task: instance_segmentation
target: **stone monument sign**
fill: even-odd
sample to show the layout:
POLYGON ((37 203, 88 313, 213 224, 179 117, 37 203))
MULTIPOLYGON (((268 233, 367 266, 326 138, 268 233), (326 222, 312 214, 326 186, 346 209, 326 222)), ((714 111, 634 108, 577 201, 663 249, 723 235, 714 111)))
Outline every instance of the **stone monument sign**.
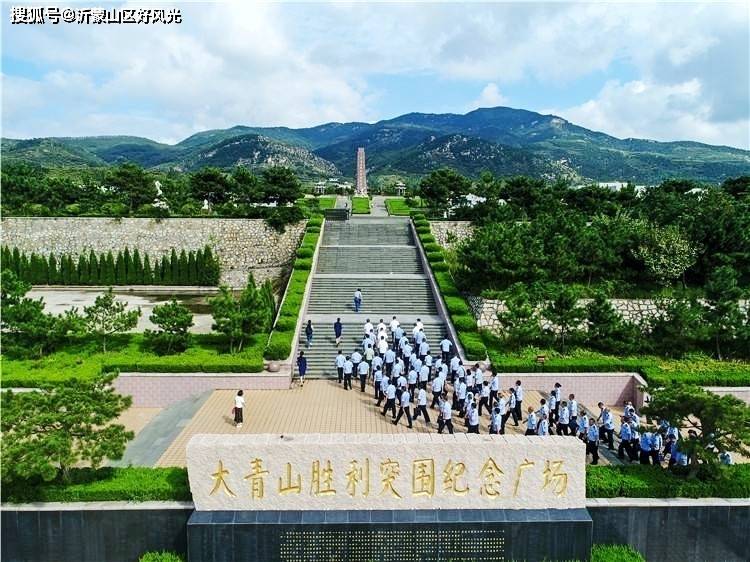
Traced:
POLYGON ((313 510, 505 509, 567 509, 585 507, 585 447, 579 440, 568 437, 537 437, 457 434, 453 435, 423 434, 397 435, 373 434, 215 435, 204 434, 193 436, 187 447, 187 461, 190 484, 196 511, 313 510))

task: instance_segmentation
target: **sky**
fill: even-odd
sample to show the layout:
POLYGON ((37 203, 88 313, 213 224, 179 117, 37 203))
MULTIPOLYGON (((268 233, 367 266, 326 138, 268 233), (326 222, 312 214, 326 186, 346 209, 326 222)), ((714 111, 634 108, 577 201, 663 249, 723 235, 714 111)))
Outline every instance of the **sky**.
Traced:
MULTIPOLYGON (((10 7, 22 2, 2 4, 2 136, 16 138, 51 136, 135 135, 173 144, 198 131, 237 125, 305 127, 333 121, 377 121, 410 112, 463 113, 479 107, 507 106, 555 114, 579 125, 620 137, 697 141, 750 149, 750 4, 746 2, 626 3, 519 2, 515 3, 265 3, 246 1, 221 3, 138 3, 66 2, 63 7, 178 7, 183 12, 181 25, 10 25, 10 7)), ((54 2, 37 2, 29 5, 51 6, 54 2)))

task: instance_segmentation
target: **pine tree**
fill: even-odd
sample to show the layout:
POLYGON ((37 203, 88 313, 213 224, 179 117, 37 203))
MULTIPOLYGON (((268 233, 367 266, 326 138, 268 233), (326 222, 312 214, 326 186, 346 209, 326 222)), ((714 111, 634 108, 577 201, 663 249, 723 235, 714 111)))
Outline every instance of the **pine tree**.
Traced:
POLYGON ((170 265, 171 285, 179 285, 179 262, 177 254, 174 248, 172 248, 170 256, 170 265))
POLYGON ((196 285, 198 277, 197 278, 196 260, 196 256, 194 251, 190 251, 188 257, 188 285, 196 285))
POLYGON ((40 273, 40 284, 49 284, 49 269, 47 259, 40 255, 38 258, 38 265, 40 273))
POLYGON ((161 270, 161 285, 173 285, 170 263, 168 256, 164 255, 162 257, 160 266, 161 270))
POLYGON ((122 284, 133 285, 135 282, 135 271, 133 263, 132 256, 128 248, 126 247, 123 255, 123 259, 125 266, 125 277, 122 284))
POLYGON ((188 259, 184 248, 180 253, 178 263, 179 276, 178 277, 178 285, 189 285, 188 259))
POLYGON ((3 246, 2 250, 2 254, 0 258, 1 262, 0 267, 5 270, 8 269, 12 270, 12 254, 8 246, 3 246))
POLYGON ((196 285, 202 285, 203 273, 205 266, 205 259, 204 254, 202 249, 199 249, 196 253, 195 262, 196 260, 196 275, 194 283, 196 285))
POLYGON ((68 267, 70 274, 70 284, 75 285, 79 284, 79 278, 78 273, 77 264, 72 255, 68 255, 67 260, 68 258, 69 264, 68 262, 68 267))
POLYGON ((204 250, 204 265, 203 274, 201 277, 201 285, 210 286, 215 286, 219 284, 220 274, 220 269, 218 261, 213 255, 209 246, 206 246, 204 250))
POLYGON ((15 247, 12 253, 12 261, 13 265, 12 269, 17 276, 23 280, 20 274, 21 261, 21 257, 19 249, 15 247))
POLYGON ((114 283, 117 285, 123 285, 127 284, 127 272, 126 268, 125 261, 122 251, 118 252, 115 264, 115 279, 114 283))
POLYGON ((96 254, 92 249, 89 253, 88 263, 89 271, 89 283, 92 285, 99 285, 100 283, 99 261, 96 254))
POLYGON ((31 276, 30 263, 25 253, 21 255, 19 263, 19 277, 24 281, 28 283, 32 283, 31 276))
POLYGON ((36 285, 40 284, 40 271, 39 260, 38 256, 34 253, 32 253, 29 261, 30 265, 30 281, 32 285, 36 285))
POLYGON ((58 269, 58 261, 54 254, 51 253, 48 260, 48 273, 49 283, 52 285, 56 285, 60 283, 60 273, 58 269))
POLYGON ((71 277, 70 272, 68 260, 68 255, 60 255, 60 280, 62 285, 69 285, 71 277))
POLYGON ((115 284, 115 262, 112 253, 108 252, 106 257, 100 265, 100 279, 102 284, 106 286, 111 286, 115 284))
POLYGON ((136 248, 133 253, 132 260, 134 272, 133 279, 132 283, 138 285, 144 285, 144 274, 143 265, 140 254, 138 249, 136 248))
POLYGON ((88 261, 85 254, 81 253, 78 258, 77 267, 78 283, 82 285, 90 285, 89 266, 88 261))
POLYGON ((158 281, 154 277, 154 273, 151 268, 150 259, 148 254, 145 254, 143 261, 143 284, 148 285, 157 284, 158 286, 158 281))

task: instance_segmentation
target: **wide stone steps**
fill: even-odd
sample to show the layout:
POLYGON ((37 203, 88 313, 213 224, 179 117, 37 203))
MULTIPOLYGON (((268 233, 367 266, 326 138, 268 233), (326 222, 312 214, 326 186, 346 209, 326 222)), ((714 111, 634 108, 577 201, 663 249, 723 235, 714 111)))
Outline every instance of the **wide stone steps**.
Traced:
MULTIPOLYGON (((305 348, 306 339, 303 332, 299 338, 299 350, 304 351, 308 362, 308 371, 307 376, 311 378, 337 378, 334 361, 339 349, 335 346, 335 339, 333 329, 333 322, 325 323, 319 322, 313 322, 314 332, 313 343, 310 349, 305 348)), ((364 332, 363 328, 365 319, 360 323, 343 322, 343 332, 341 348, 345 355, 349 355, 360 346, 364 332)), ((424 329, 434 357, 439 350, 439 343, 445 334, 445 326, 441 323, 428 323, 424 323, 424 329)), ((403 326, 410 338, 413 324, 403 326)), ((369 318, 376 325, 380 319, 369 318)), ((383 319, 387 325, 390 317, 383 319)), ((388 331, 389 344, 391 341, 391 335, 388 331)))
POLYGON ((414 245, 408 223, 404 221, 394 222, 356 221, 351 221, 331 223, 326 225, 322 245, 414 245))
POLYGON ((383 274, 396 273, 418 274, 423 272, 416 248, 403 246, 397 247, 382 247, 378 246, 364 247, 334 246, 330 247, 322 247, 319 252, 316 273, 379 273, 383 274))
POLYGON ((422 314, 426 315, 437 314, 437 309, 427 278, 394 278, 326 278, 314 277, 307 310, 310 314, 328 313, 334 315, 354 312, 353 295, 358 287, 363 293, 363 303, 359 313, 365 315, 422 314))

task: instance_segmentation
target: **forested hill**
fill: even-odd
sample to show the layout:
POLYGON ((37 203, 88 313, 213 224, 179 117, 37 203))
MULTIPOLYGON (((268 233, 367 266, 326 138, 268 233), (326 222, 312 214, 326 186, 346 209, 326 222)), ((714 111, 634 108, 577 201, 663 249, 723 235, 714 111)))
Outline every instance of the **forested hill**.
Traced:
POLYGON ((304 176, 353 175, 356 147, 366 147, 369 174, 389 174, 420 175, 441 166, 448 166, 471 176, 487 169, 498 175, 523 174, 580 179, 633 181, 637 183, 656 183, 666 178, 679 177, 714 182, 750 173, 750 151, 687 141, 661 142, 642 139, 620 139, 581 127, 556 116, 503 107, 476 110, 463 115, 412 113, 375 123, 330 123, 310 128, 262 127, 243 126, 199 132, 174 145, 163 144, 145 138, 120 136, 2 140, 2 158, 11 161, 23 161, 49 167, 98 166, 126 161, 136 162, 146 167, 193 170, 210 164, 227 169, 240 164, 257 170, 276 164, 288 165, 304 176))

